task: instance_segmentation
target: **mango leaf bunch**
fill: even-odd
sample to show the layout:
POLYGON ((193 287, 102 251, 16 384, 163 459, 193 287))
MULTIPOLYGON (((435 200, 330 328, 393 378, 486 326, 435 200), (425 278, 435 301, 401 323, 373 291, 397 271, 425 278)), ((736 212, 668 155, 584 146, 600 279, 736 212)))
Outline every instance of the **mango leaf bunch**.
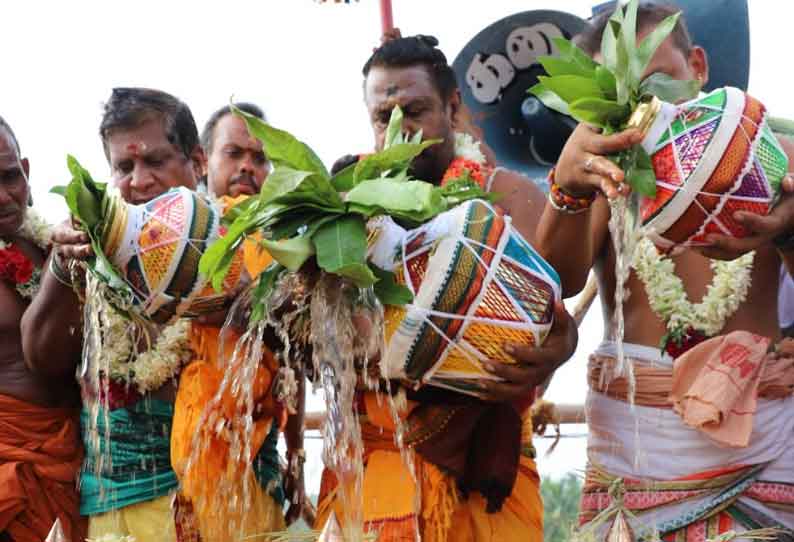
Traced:
MULTIPOLYGON (((632 0, 624 7, 619 5, 608 21, 602 37, 600 52, 602 64, 599 64, 570 41, 563 38, 553 39, 560 53, 560 57, 540 56, 539 61, 549 75, 538 77, 539 82, 529 90, 549 108, 600 128, 606 135, 624 130, 632 113, 639 105, 655 96, 664 102, 675 103, 696 97, 699 90, 699 82, 675 80, 661 71, 642 78, 655 52, 674 29, 681 13, 670 15, 638 42, 637 37, 637 20, 638 0, 632 0)), ((656 185, 650 157, 642 147, 638 145, 611 158, 626 172, 626 180, 635 191, 645 196, 655 196, 656 185)))
POLYGON ((273 168, 260 193, 239 204, 224 216, 227 233, 206 250, 200 262, 200 272, 209 277, 218 291, 230 267, 235 252, 244 239, 258 232, 260 246, 271 254, 276 263, 261 275, 253 293, 252 323, 263 317, 268 298, 280 274, 285 271, 296 271, 313 259, 319 269, 348 279, 361 288, 373 287, 381 303, 403 305, 413 300, 410 291, 397 284, 394 275, 367 263, 368 237, 366 224, 370 218, 386 215, 407 227, 416 227, 465 200, 490 197, 472 180, 462 179, 440 187, 411 177, 409 167, 413 159, 438 140, 421 141, 421 132, 409 138, 402 133, 402 111, 395 107, 390 120, 383 150, 369 155, 331 176, 317 155, 310 147, 293 136, 237 109, 233 109, 246 123, 250 133, 261 141, 273 168))
MULTIPOLYGON (((67 166, 73 178, 67 185, 52 187, 51 192, 60 195, 64 198, 71 215, 88 235, 95 257, 90 259, 86 263, 90 271, 107 284, 117 295, 116 301, 124 300, 131 301, 134 296, 128 284, 120 277, 122 276, 104 253, 102 242, 113 222, 114 214, 119 211, 119 207, 115 205, 107 184, 94 181, 89 172, 73 156, 67 155, 67 166)), ((125 303, 120 303, 119 309, 123 311, 125 303)))

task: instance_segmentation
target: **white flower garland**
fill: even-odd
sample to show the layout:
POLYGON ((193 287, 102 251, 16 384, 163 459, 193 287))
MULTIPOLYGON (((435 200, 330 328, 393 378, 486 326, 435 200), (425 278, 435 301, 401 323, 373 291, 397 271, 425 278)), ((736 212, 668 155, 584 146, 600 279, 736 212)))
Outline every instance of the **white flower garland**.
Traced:
POLYGON ((32 208, 27 208, 25 218, 19 232, 22 237, 31 241, 43 250, 47 251, 52 243, 52 227, 32 208))
POLYGON ((117 312, 110 304, 103 300, 100 315, 103 336, 110 340, 103 340, 103 353, 108 363, 110 379, 128 381, 135 385, 138 391, 143 394, 158 389, 178 374, 184 363, 190 360, 192 354, 189 338, 191 324, 189 319, 180 319, 162 329, 160 335, 147 351, 136 353, 132 324, 129 320, 117 312))
POLYGON ((455 157, 473 161, 481 165, 486 164, 486 157, 482 152, 480 146, 480 142, 476 140, 468 133, 457 132, 454 134, 455 140, 454 151, 455 157))
POLYGON ((701 302, 694 304, 689 301, 682 281, 675 273, 673 261, 662 255, 648 238, 643 238, 638 244, 634 255, 633 266, 645 286, 650 305, 656 314, 665 321, 669 333, 679 336, 690 328, 700 331, 708 337, 714 336, 722 330, 726 322, 746 299, 751 283, 751 274, 755 253, 751 252, 731 261, 711 260, 710 264, 715 276, 701 302))

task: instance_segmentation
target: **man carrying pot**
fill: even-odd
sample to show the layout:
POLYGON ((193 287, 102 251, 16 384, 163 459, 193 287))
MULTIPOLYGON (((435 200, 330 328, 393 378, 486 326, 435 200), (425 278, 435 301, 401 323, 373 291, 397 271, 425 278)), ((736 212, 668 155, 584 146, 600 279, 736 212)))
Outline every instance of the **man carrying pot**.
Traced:
MULTIPOLYGON (((647 241, 640 241, 626 285, 624 351, 634 376, 618 373, 615 312, 616 254, 609 230, 610 200, 629 194, 624 172, 606 157, 640 143, 644 135, 633 129, 607 136, 582 123, 568 140, 553 176, 552 194, 561 194, 568 199, 551 196, 537 231, 540 251, 560 273, 566 297, 581 291, 592 268, 597 274, 605 318, 605 340, 591 358, 588 373, 588 474, 582 501, 583 529, 598 527, 587 523, 610 506, 615 513, 621 505, 637 514, 633 526, 640 536, 660 535, 701 541, 724 533, 794 525, 789 488, 794 479, 794 416, 794 366, 789 343, 781 342, 775 309, 781 259, 789 256, 794 225, 794 198, 786 194, 768 217, 738 211, 733 218, 750 233, 741 239, 711 233, 708 246, 662 255, 647 241), (682 318, 695 318, 691 329, 667 342, 666 351, 659 351, 672 323, 682 318), (719 330, 715 336, 706 337, 705 326, 719 330), (667 258, 672 259, 674 273, 665 268, 667 258), (711 259, 730 261, 729 265, 711 259)), ((704 50, 693 44, 682 18, 652 57, 643 78, 660 71, 676 79, 694 80, 704 85, 708 79, 708 63, 704 50)), ((638 42, 676 9, 656 4, 640 4, 637 18, 638 42)), ((577 40, 580 46, 599 62, 601 37, 611 14, 596 18, 577 40)))
MULTIPOLYGON (((478 400, 429 386, 408 395, 408 402, 399 414, 406 429, 403 442, 414 450, 416 479, 411 476, 394 441, 395 424, 386 400, 379 400, 375 392, 359 392, 365 461, 362 501, 365 529, 377 531, 379 542, 414 539, 416 528, 424 541, 543 540, 543 521, 538 478, 531 441, 532 425, 527 409, 534 399, 534 389, 574 353, 577 338, 575 324, 560 304, 555 311, 555 325, 541 348, 509 343, 503 348, 517 359, 517 364, 486 363, 486 369, 498 379, 478 380, 478 400)), ((416 36, 386 40, 372 55, 364 67, 365 104, 369 112, 377 149, 382 149, 392 110, 398 105, 404 113, 403 129, 413 135, 421 130, 423 138, 442 140, 424 151, 411 165, 412 176, 438 185, 463 169, 484 188, 505 195, 498 203, 512 218, 514 227, 531 243, 544 197, 533 183, 517 174, 489 165, 478 142, 459 133, 464 127, 461 99, 455 75, 434 37, 416 36)), ((345 518, 338 481, 328 468, 323 475, 318 510, 318 528, 322 528, 333 510, 336 518, 345 518)))
MULTIPOLYGON (((83 393, 84 408, 81 417, 86 456, 80 480, 82 514, 89 517, 88 537, 97 538, 107 535, 133 536, 139 541, 176 540, 175 506, 174 497, 179 482, 171 466, 169 443, 177 381, 170 378, 157 387, 140 394, 134 378, 135 362, 131 341, 124 342, 126 326, 120 315, 109 310, 98 333, 117 333, 112 342, 128 347, 126 352, 112 352, 134 366, 128 377, 99 382, 100 391, 87 384, 92 368, 86 367, 79 372, 83 393), (99 413, 90 409, 90 405, 98 405, 99 413)), ((131 88, 116 88, 105 105, 100 128, 100 136, 111 171, 112 184, 118 188, 126 203, 143 204, 174 187, 184 186, 193 190, 201 171, 203 156, 195 123, 188 107, 176 98, 158 90, 131 88)), ((68 222, 55 229, 53 237, 54 247, 49 266, 43 278, 41 291, 23 322, 26 352, 32 366, 39 374, 52 378, 70 378, 79 366, 83 347, 82 278, 77 262, 90 258, 93 254, 87 235, 68 222)), ((190 358, 188 326, 181 321, 170 327, 170 345, 157 340, 150 350, 150 359, 178 365, 190 358)), ((159 336, 166 336, 166 329, 159 329, 159 336)))

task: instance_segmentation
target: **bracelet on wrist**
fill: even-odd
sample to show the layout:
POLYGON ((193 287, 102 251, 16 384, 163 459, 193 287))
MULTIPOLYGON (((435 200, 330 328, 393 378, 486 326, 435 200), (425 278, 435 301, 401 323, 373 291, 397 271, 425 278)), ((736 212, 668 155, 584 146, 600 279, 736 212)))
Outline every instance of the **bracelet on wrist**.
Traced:
POLYGON ((579 196, 569 193, 555 182, 555 171, 553 168, 549 175, 550 190, 548 198, 551 205, 555 210, 569 214, 578 214, 588 211, 595 200, 596 196, 596 192, 586 196, 579 196))
POLYGON ((60 262, 60 258, 55 254, 53 254, 50 259, 49 266, 49 271, 56 280, 63 285, 71 289, 74 285, 71 272, 63 268, 60 262))

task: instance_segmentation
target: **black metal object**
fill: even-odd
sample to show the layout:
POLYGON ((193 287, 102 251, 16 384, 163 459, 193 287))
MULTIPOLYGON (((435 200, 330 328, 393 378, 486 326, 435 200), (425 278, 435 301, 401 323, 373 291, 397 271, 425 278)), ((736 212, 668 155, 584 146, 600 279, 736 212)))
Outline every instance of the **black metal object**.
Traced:
POLYGON ((474 121, 484 130, 485 139, 496 154, 500 165, 521 172, 537 181, 545 178, 550 166, 558 157, 563 145, 575 125, 572 119, 549 110, 526 92, 544 72, 535 59, 539 56, 557 53, 551 39, 558 36, 570 38, 582 30, 586 24, 584 20, 569 13, 547 10, 538 10, 518 13, 495 22, 476 35, 464 48, 453 63, 464 102, 472 113, 474 121))
MULTIPOLYGON (((548 109, 526 92, 545 71, 535 60, 538 56, 557 53, 550 39, 556 36, 571 38, 586 26, 585 20, 568 13, 548 10, 537 10, 518 13, 495 22, 477 34, 464 48, 453 63, 464 102, 472 113, 474 120, 481 128, 500 165, 523 173, 543 187, 548 170, 556 160, 575 124, 573 120, 548 109)), ((675 3, 682 8, 694 41, 705 49, 709 58, 710 74, 707 90, 725 86, 734 86, 746 90, 749 76, 749 20, 747 0, 680 0, 675 3)), ((614 10, 615 2, 608 2, 592 8, 594 13, 614 10)))

